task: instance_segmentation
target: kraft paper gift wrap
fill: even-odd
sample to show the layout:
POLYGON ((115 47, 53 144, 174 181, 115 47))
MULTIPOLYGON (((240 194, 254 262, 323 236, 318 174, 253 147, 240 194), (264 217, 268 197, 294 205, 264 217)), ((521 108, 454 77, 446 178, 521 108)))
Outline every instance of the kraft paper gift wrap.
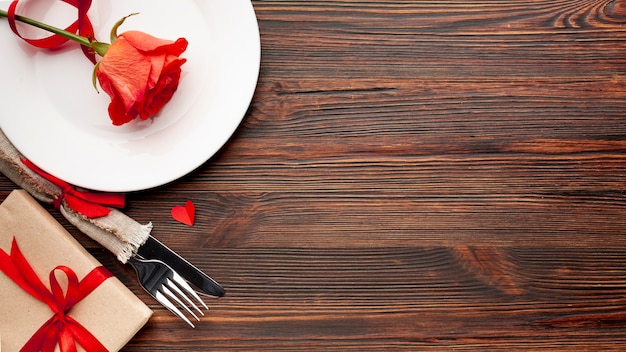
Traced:
MULTIPOLYGON (((101 264, 93 257, 38 203, 25 190, 15 190, 0 204, 0 248, 9 254, 14 237, 19 248, 45 286, 50 288, 49 272, 59 265, 69 266, 81 280, 93 269, 101 264)), ((152 311, 115 277, 110 277, 70 310, 69 314, 91 333, 110 351, 118 351, 143 327, 152 315, 152 311)), ((47 304, 36 299, 26 292, 0 270, 0 351, 7 352, 18 351, 31 337, 53 314, 47 304)), ((62 275, 56 275, 65 291, 67 279, 62 275)), ((85 350, 78 346, 79 351, 85 350)))

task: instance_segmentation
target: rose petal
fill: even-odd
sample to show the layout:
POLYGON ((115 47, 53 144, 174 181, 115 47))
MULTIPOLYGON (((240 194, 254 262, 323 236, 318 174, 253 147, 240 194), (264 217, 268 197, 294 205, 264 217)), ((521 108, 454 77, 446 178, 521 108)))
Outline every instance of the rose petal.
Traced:
POLYGON ((98 67, 97 76, 99 81, 108 80, 108 84, 100 86, 112 97, 115 96, 122 100, 127 112, 138 98, 140 100, 145 92, 145 84, 149 75, 150 66, 135 49, 121 41, 116 47, 117 50, 113 50, 102 59, 98 67))
POLYGON ((128 31, 119 35, 117 39, 123 38, 129 42, 134 47, 141 51, 148 52, 163 50, 169 54, 179 56, 186 50, 188 43, 185 38, 180 38, 174 41, 158 38, 142 32, 136 31, 128 31))

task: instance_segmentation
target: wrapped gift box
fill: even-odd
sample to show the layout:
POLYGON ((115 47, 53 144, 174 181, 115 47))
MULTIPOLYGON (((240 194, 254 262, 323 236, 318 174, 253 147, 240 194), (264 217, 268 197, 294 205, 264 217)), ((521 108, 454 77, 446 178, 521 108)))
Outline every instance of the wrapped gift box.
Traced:
MULTIPOLYGON (((0 206, 0 248, 8 254, 14 237, 21 251, 43 283, 50 289, 49 274, 56 266, 63 265, 71 268, 77 275, 79 280, 93 269, 101 264, 94 258, 42 207, 24 190, 16 190, 11 193, 0 206)), ((91 333, 110 351, 118 351, 144 326, 153 312, 115 277, 110 277, 70 310, 69 314, 91 333)), ((18 351, 31 337, 53 314, 47 304, 32 297, 0 270, 0 351, 7 352, 18 351)), ((59 282, 63 282, 63 275, 57 275, 59 282)), ((79 346, 79 351, 85 351, 79 346)))

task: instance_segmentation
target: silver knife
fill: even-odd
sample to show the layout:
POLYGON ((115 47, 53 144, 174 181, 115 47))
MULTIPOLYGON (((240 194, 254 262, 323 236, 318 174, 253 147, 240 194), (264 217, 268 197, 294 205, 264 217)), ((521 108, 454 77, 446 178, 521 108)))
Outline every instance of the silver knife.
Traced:
POLYGON ((162 261, 174 270, 187 281, 197 288, 198 292, 203 294, 216 297, 221 297, 225 295, 225 290, 214 280, 199 269, 170 249, 151 235, 149 235, 148 239, 143 245, 138 248, 137 254, 145 259, 157 259, 162 261))

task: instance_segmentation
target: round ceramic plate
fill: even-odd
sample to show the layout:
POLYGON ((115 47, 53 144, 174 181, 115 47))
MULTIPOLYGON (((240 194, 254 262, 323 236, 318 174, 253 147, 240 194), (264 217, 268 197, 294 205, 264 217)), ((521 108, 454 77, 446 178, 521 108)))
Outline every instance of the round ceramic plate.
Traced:
MULTIPOLYGON (((110 29, 119 19, 131 13, 140 13, 127 19, 118 32, 139 30, 161 38, 173 40, 183 36, 190 44, 182 56, 188 60, 184 65, 179 87, 173 98, 155 118, 143 121, 137 120, 122 126, 113 126, 106 110, 110 101, 106 93, 96 91, 91 83, 93 66, 84 56, 77 44, 70 43, 58 50, 35 49, 14 36, 5 20, 0 20, 0 42, 2 46, 3 75, 0 81, 0 128, 23 155, 45 171, 72 184, 93 190, 125 192, 153 188, 173 181, 189 173, 207 161, 226 143, 239 125, 248 108, 257 84, 261 54, 258 24, 250 0, 94 0, 89 13, 98 40, 108 42, 110 29)), ((29 17, 35 16, 48 24, 64 27, 73 21, 77 10, 62 2, 55 2, 54 8, 36 6, 37 1, 30 0, 17 12, 29 17)), ((42 34, 20 23, 23 35, 31 37, 42 34)))

